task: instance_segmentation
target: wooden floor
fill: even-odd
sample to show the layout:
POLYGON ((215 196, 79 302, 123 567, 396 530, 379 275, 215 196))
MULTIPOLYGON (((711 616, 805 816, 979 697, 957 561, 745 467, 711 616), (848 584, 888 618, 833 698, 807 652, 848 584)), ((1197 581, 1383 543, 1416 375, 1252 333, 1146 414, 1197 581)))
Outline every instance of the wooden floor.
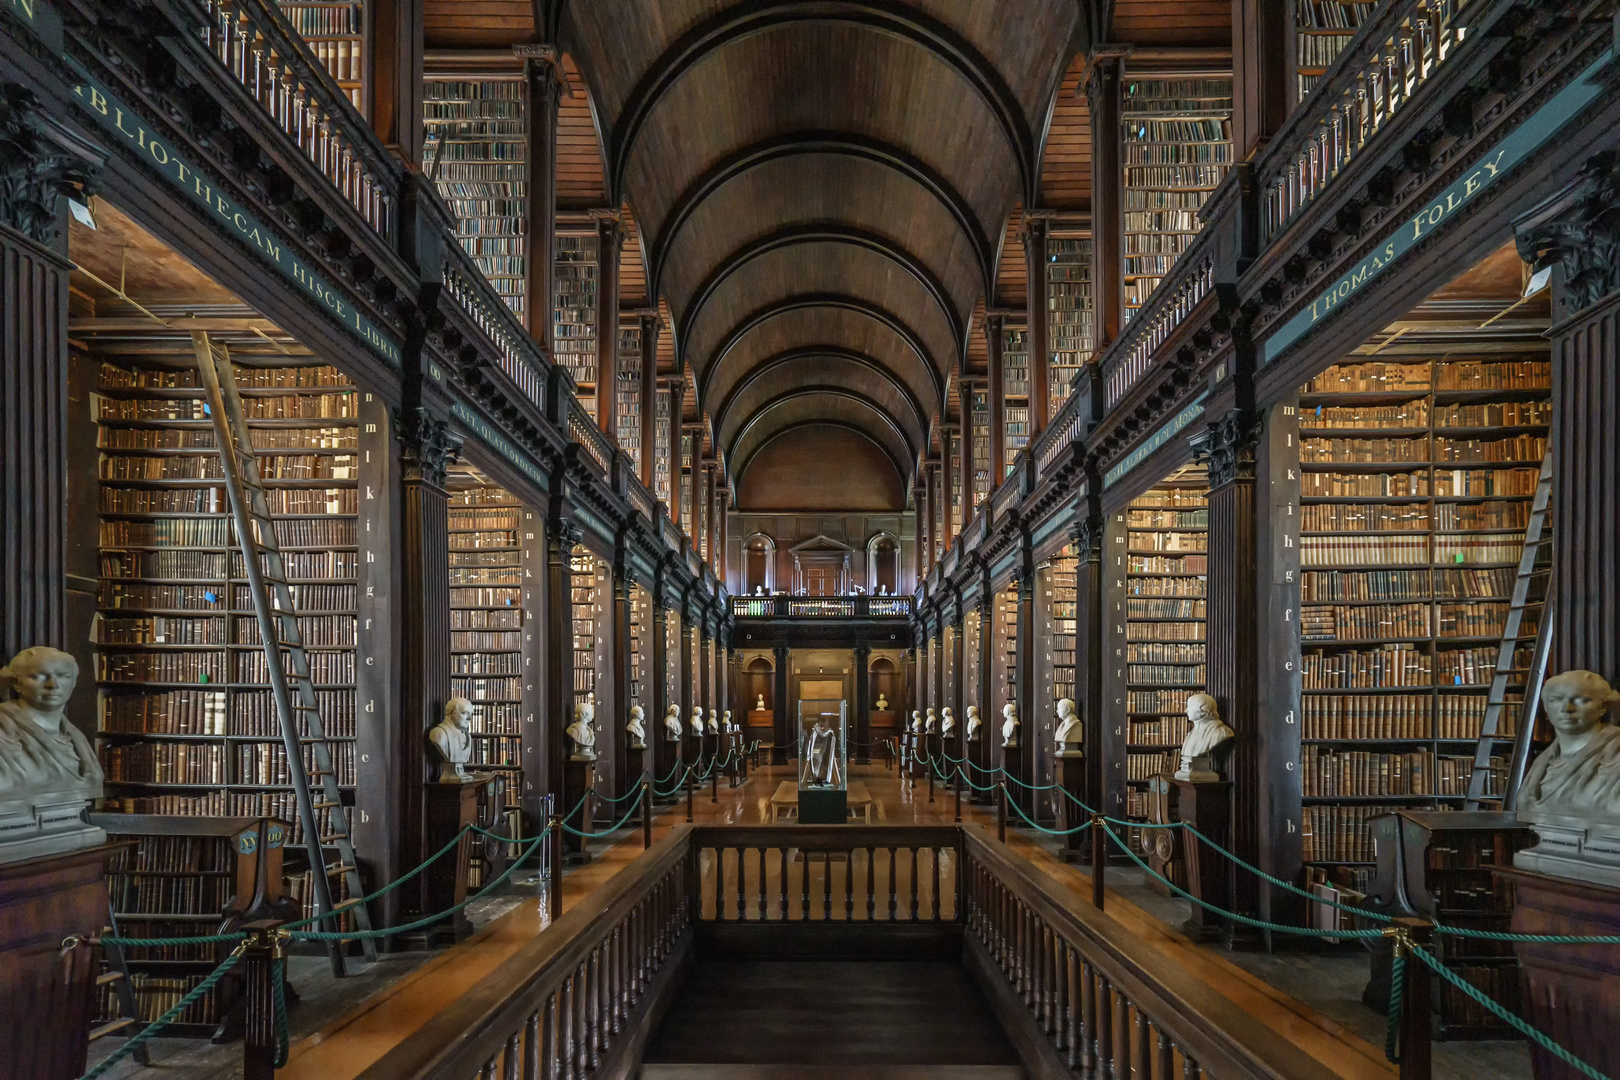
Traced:
MULTIPOLYGON (((277 1080, 349 1080, 481 979, 548 923, 542 900, 529 900, 493 923, 473 939, 445 952, 386 990, 362 1002, 311 1037, 298 1041, 277 1080)), ((1228 961, 1216 949, 1195 944, 1110 892, 1107 913, 1149 947, 1159 949, 1346 1080, 1391 1077, 1394 1069, 1384 1061, 1382 1051, 1228 961)), ((941 788, 932 804, 926 802, 926 784, 911 787, 880 766, 851 768, 851 777, 865 780, 875 801, 874 818, 877 823, 943 823, 953 820, 951 795, 941 788)), ((743 788, 721 787, 715 804, 704 791, 693 804, 699 822, 764 824, 770 821, 769 797, 790 769, 762 769, 743 788)), ((641 852, 640 834, 627 833, 625 840, 609 848, 590 864, 571 871, 565 879, 563 903, 567 909, 599 886, 641 852)), ((1033 843, 1009 831, 1010 846, 1075 895, 1075 904, 1089 903, 1089 877, 1079 869, 1062 863, 1033 843)), ((679 805, 655 820, 655 841, 684 818, 684 807, 679 805)), ((993 815, 963 804, 963 821, 993 826, 993 815)))

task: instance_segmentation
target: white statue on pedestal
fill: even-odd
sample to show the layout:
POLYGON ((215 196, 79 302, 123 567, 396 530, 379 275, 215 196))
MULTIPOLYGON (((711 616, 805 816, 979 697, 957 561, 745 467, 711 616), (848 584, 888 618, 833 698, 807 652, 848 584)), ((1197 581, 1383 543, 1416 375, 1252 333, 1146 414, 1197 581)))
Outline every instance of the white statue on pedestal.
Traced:
POLYGON ((1055 750, 1059 753, 1067 753, 1080 751, 1083 743, 1083 728, 1073 700, 1066 698, 1060 698, 1057 703, 1058 725, 1054 733, 1055 750))
POLYGON ((880 692, 874 706, 875 711, 887 711, 889 705, 884 694, 880 692))
POLYGON ((0 703, 0 838, 0 863, 14 862, 105 844, 106 832, 83 821, 83 813, 91 800, 102 797, 104 776, 94 750, 84 735, 65 720, 64 710, 79 677, 77 661, 69 654, 50 647, 33 647, 20 651, 0 673, 0 687, 9 685, 19 699, 0 703))
POLYGON ((920 711, 913 709, 910 729, 913 734, 921 734, 924 730, 922 717, 920 711))
POLYGON ((1004 721, 1002 726, 1003 748, 1018 748, 1018 735, 1021 724, 1017 717, 1015 703, 1009 702, 1004 705, 1003 712, 1004 721))
POLYGON ((1220 781, 1216 759, 1218 750, 1236 734, 1221 720, 1215 699, 1211 695, 1199 693, 1188 698, 1187 714, 1192 726, 1181 748, 1180 767, 1174 775, 1174 779, 1200 782, 1220 781))
POLYGON ((645 749, 645 740, 644 711, 640 705, 635 705, 630 708, 626 730, 630 737, 630 749, 645 749))
POLYGON ((663 722, 668 739, 673 741, 680 739, 683 733, 683 726, 679 715, 680 711, 678 704, 671 703, 668 707, 663 722))
POLYGON ((574 760, 593 761, 597 758, 594 749, 596 734, 594 719, 594 693, 588 693, 586 700, 575 705, 573 722, 564 730, 573 745, 572 756, 574 760))
POLYGON ((951 709, 945 706, 941 711, 940 732, 943 737, 951 737, 955 732, 956 722, 951 709))
POLYGON ((688 725, 688 732, 695 737, 701 737, 705 729, 703 714, 703 708, 700 706, 694 706, 692 716, 688 725))
POLYGON ((967 706, 964 737, 967 742, 976 742, 979 738, 979 732, 982 722, 976 705, 967 706))
POLYGON ((718 712, 711 709, 707 716, 707 730, 709 734, 717 734, 721 731, 720 724, 720 718, 718 712))
POLYGON ((929 734, 936 733, 937 721, 934 708, 930 707, 926 711, 926 716, 924 722, 924 731, 929 734))
POLYGON ((445 705, 443 719, 428 732, 428 740, 441 758, 436 779, 441 783, 463 783, 470 779, 465 767, 471 756, 470 720, 474 711, 473 705, 465 697, 453 697, 445 705))
POLYGON ((757 711, 765 711, 766 708, 763 694, 759 694, 757 698, 755 709, 757 711))
POLYGON ((730 734, 735 730, 732 719, 732 712, 729 710, 725 710, 722 719, 721 728, 725 733, 730 734))
POLYGON ((1600 675, 1576 669, 1546 679, 1540 699, 1556 740, 1533 761, 1521 787, 1517 805, 1517 818, 1531 825, 1540 840, 1536 846, 1514 854, 1515 867, 1571 879, 1620 887, 1620 729, 1605 721, 1611 704, 1620 697, 1600 675))

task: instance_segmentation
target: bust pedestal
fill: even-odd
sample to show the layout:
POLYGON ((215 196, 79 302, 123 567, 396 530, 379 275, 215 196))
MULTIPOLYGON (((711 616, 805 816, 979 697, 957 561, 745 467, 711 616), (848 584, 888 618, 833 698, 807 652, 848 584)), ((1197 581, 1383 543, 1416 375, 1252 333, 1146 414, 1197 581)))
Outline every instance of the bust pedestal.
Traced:
MULTIPOLYGON (((594 797, 585 797, 594 791, 595 761, 578 759, 571 756, 564 762, 564 787, 561 808, 564 812, 572 811, 565 820, 568 826, 581 832, 591 832, 594 797), (579 803, 579 809, 572 809, 579 803)), ((565 858, 577 864, 589 862, 590 858, 585 839, 563 829, 565 858)))
MULTIPOLYGON (((1010 804, 1016 805, 1032 818, 1034 817, 1032 793, 1025 785, 1032 782, 1025 770, 1022 745, 998 747, 1010 804)), ((1023 824, 1016 811, 1009 811, 1009 823, 1023 824)))
POLYGON ((647 766, 651 755, 647 747, 636 747, 627 745, 624 751, 626 764, 625 773, 627 786, 626 792, 634 790, 646 775, 647 766))
POLYGON ((702 774, 705 765, 704 750, 704 735, 700 732, 695 733, 688 731, 684 741, 684 757, 686 765, 696 770, 692 780, 694 785, 698 783, 698 776, 702 774))
POLYGON ((950 735, 940 735, 940 765, 947 778, 942 782, 948 787, 953 788, 958 783, 956 770, 966 768, 959 763, 962 756, 960 748, 960 739, 954 730, 950 735))
MULTIPOLYGON (((1057 751, 1054 755, 1054 780, 1059 786, 1058 802, 1060 809, 1057 828, 1064 830, 1075 829, 1089 819, 1088 815, 1074 800, 1084 798, 1085 780, 1085 755, 1081 749, 1057 751)), ((1069 833, 1062 838, 1063 847, 1060 854, 1064 861, 1081 862, 1085 833, 1069 833)))
POLYGON ((0 865, 0 1016, 0 1076, 48 1080, 74 1080, 85 1071, 89 1030, 94 1013, 100 951, 87 941, 106 924, 107 896, 104 870, 108 856, 124 845, 104 845, 0 865), (62 943, 72 935, 86 940, 62 954, 62 943))
MULTIPOLYGON (((465 783, 433 782, 424 785, 424 807, 427 850, 438 851, 468 825, 477 824, 479 792, 490 778, 487 774, 470 774, 465 783)), ((446 910, 466 900, 470 862, 474 836, 464 833, 453 853, 434 862, 423 873, 424 913, 433 914, 446 910)), ((428 946, 454 944, 471 936, 472 927, 463 910, 423 930, 428 946)))
POLYGON ((746 716, 745 739, 747 744, 758 742, 763 750, 774 747, 774 713, 770 710, 750 710, 746 716))
MULTIPOLYGON (((1186 822, 1215 843, 1230 850, 1230 825, 1231 783, 1226 781, 1192 781, 1168 779, 1176 798, 1174 819, 1186 822)), ((1217 853, 1206 849, 1195 837, 1184 833, 1180 838, 1185 859, 1188 890, 1199 899, 1230 911, 1231 864, 1217 853)), ((1188 920, 1183 924, 1182 932, 1194 940, 1209 940, 1219 935, 1223 928, 1218 918, 1196 903, 1188 920)))

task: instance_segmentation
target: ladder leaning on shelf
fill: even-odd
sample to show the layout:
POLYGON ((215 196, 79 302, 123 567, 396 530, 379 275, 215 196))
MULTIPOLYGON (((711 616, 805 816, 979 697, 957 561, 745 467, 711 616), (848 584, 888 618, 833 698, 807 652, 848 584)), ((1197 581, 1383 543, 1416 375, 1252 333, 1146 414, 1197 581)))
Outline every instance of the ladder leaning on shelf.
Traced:
MULTIPOLYGON (((330 746, 318 708, 293 597, 228 351, 211 343, 207 332, 193 331, 193 343, 220 454, 237 540, 243 557, 298 812, 309 857, 316 911, 329 931, 340 931, 343 913, 351 912, 360 931, 371 929, 361 883, 330 746), (330 874, 341 874, 352 899, 333 905, 330 874), (329 868, 323 851, 335 847, 339 864, 329 868), (303 748, 308 746, 314 767, 307 772, 303 748), (319 800, 311 796, 310 778, 319 784, 319 800), (327 810, 324 834, 317 810, 327 810)), ((327 946, 335 975, 345 975, 344 942, 333 941, 327 946)), ((360 938, 367 960, 378 958, 373 938, 360 938)))
POLYGON ((1551 449, 1543 458, 1528 519, 1522 551, 1473 762, 1464 810, 1480 810, 1484 802, 1510 811, 1524 774, 1551 642, 1552 566, 1540 556, 1552 544, 1547 525, 1552 480, 1551 449), (1501 734, 1509 684, 1517 681, 1513 676, 1522 676, 1523 695, 1514 736, 1511 764, 1500 791, 1491 791, 1491 762, 1497 748, 1509 738, 1501 734), (1525 613, 1533 608, 1536 613, 1537 631, 1528 669, 1515 667, 1525 613), (1532 598, 1532 586, 1542 577, 1542 598, 1532 598))

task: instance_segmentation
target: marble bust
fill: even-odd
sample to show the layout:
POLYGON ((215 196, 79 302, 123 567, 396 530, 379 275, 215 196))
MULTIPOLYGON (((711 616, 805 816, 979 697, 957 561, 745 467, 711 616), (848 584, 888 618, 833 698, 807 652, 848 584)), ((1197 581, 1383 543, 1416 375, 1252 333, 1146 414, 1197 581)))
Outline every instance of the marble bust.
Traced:
POLYGON ((678 705, 673 703, 668 706, 663 722, 668 738, 672 740, 678 740, 684 732, 680 715, 680 709, 678 705))
POLYGON ((937 719, 935 715, 935 710, 932 706, 926 709, 926 716, 924 720, 924 731, 929 734, 935 733, 937 729, 937 719))
POLYGON ((573 722, 564 730, 573 745, 572 759, 582 761, 594 761, 597 756, 594 749, 596 734, 594 719, 594 693, 588 693, 586 700, 575 705, 573 722))
POLYGON ((708 714, 707 719, 707 730, 709 734, 717 734, 721 731, 720 724, 720 718, 718 712, 711 709, 708 714))
POLYGON ((758 694, 755 707, 755 711, 765 711, 766 707, 763 694, 758 694))
POLYGON ((694 705, 691 719, 689 720, 688 731, 694 737, 700 737, 704 734, 705 727, 703 715, 703 707, 694 705))
POLYGON ((440 758, 436 780, 441 783, 464 783, 472 779, 466 768, 471 756, 470 722, 475 708, 465 697, 453 697, 445 704, 443 719, 428 732, 428 740, 440 758))
POLYGON ((1534 828, 1540 843, 1515 854, 1514 865, 1521 869, 1620 887, 1620 729, 1605 721, 1610 707, 1620 697, 1601 676, 1589 671, 1571 670, 1546 679, 1541 694, 1542 707, 1555 734, 1555 741, 1534 760, 1524 779, 1517 802, 1517 817, 1534 828))
POLYGON ((1019 746, 1018 739, 1019 729, 1021 725, 1016 714, 1016 705, 1009 701, 1003 708, 1004 721, 1002 726, 1003 748, 1015 748, 1019 746))
POLYGON ((913 710, 910 729, 913 734, 919 734, 923 732, 923 722, 920 710, 913 710))
POLYGON ((1180 767, 1174 775, 1174 779, 1198 782, 1221 781, 1219 768, 1225 745, 1236 734, 1220 718, 1216 701, 1208 694, 1199 693, 1189 696, 1186 712, 1192 726, 1182 745, 1180 753, 1180 767))
POLYGON ((874 704, 875 711, 887 711, 889 704, 886 699, 885 695, 880 692, 874 704))
POLYGON ((629 711, 629 718, 626 725, 626 730, 630 738, 630 749, 645 749, 645 736, 644 711, 640 705, 634 705, 629 711))
POLYGON ((969 705, 966 711, 965 730, 964 737, 967 742, 978 742, 980 728, 982 723, 977 705, 969 705))
POLYGON ((1054 733, 1055 751, 1060 754, 1079 752, 1083 744, 1083 728, 1073 700, 1065 697, 1058 700, 1056 707, 1058 719, 1058 725, 1054 733))
POLYGON ((65 719, 64 711, 80 672, 72 655, 49 647, 33 647, 20 651, 0 673, 0 683, 16 693, 16 699, 0 703, 0 839, 0 864, 97 846, 106 842, 106 833, 82 820, 89 802, 102 796, 104 774, 90 742, 65 719))
POLYGON ((941 735, 947 737, 953 736, 955 731, 956 722, 951 710, 948 706, 941 709, 940 731, 941 735))
POLYGON ((721 728, 724 732, 729 734, 735 730, 732 719, 732 713, 729 709, 724 711, 721 723, 721 728))

